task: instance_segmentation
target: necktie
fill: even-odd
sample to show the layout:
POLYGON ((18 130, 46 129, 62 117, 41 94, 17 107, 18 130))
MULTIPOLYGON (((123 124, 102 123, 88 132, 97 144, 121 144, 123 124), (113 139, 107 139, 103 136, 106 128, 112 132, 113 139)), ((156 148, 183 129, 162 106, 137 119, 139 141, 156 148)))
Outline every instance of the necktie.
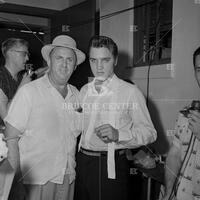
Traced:
POLYGON ((102 80, 97 80, 99 79, 95 80, 95 83, 94 83, 96 91, 99 93, 101 92, 101 89, 103 82, 102 80))

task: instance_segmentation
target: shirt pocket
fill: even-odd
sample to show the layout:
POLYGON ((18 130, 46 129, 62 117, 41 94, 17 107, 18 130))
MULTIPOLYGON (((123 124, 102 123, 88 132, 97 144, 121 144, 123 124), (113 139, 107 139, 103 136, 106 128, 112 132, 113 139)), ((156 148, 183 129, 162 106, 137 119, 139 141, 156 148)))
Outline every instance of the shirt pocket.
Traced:
POLYGON ((121 109, 117 111, 116 116, 117 114, 116 120, 117 128, 119 129, 123 127, 127 126, 127 124, 132 123, 132 119, 129 113, 129 112, 128 108, 123 108, 125 109, 121 109))

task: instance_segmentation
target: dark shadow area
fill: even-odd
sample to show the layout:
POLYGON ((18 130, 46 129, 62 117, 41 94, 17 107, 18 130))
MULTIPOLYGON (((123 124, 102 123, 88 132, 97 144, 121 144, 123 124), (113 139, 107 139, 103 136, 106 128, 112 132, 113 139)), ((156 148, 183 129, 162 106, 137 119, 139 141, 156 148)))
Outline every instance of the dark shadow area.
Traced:
POLYGON ((126 68, 128 65, 129 56, 128 56, 127 52, 121 51, 119 51, 118 59, 118 63, 116 67, 115 68, 115 72, 118 77, 122 79, 130 80, 132 79, 130 79, 131 75, 132 74, 127 74, 127 72, 126 68))
MULTIPOLYGON (((32 63, 33 65, 34 70, 43 66, 43 61, 41 53, 41 49, 43 45, 42 43, 43 39, 43 35, 35 35, 31 33, 28 33, 20 32, 20 26, 19 28, 14 31, 15 30, 10 30, 7 28, 0 28, 0 44, 1 46, 2 42, 8 38, 12 37, 17 38, 21 38, 27 40, 29 43, 29 49, 30 55, 28 63, 32 63)), ((0 65, 2 66, 4 63, 4 59, 0 50, 0 65)))
POLYGON ((169 143, 166 137, 165 132, 163 128, 162 122, 161 122, 159 113, 157 108, 153 101, 150 98, 149 100, 149 104, 148 108, 151 116, 152 121, 156 130, 157 130, 157 140, 153 143, 148 146, 153 149, 155 152, 155 153, 160 155, 165 154, 168 152, 169 148, 169 143))
POLYGON ((77 66, 76 70, 75 70, 70 78, 69 83, 73 85, 78 89, 80 90, 82 86, 88 83, 88 79, 89 77, 93 77, 90 67, 89 62, 87 57, 86 60, 86 61, 80 65, 78 66, 77 66))

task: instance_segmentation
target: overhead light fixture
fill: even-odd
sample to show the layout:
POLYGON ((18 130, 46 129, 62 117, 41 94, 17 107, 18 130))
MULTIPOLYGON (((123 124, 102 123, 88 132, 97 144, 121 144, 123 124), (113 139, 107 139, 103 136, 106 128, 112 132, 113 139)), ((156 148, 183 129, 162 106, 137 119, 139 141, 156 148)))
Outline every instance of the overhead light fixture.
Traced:
POLYGON ((9 31, 15 31, 17 30, 13 29, 8 28, 9 31))
POLYGON ((0 4, 3 4, 7 2, 4 0, 0 0, 0 4))
POLYGON ((43 32, 38 32, 38 34, 42 35, 46 34, 43 32))
POLYGON ((20 32, 26 33, 30 33, 33 34, 31 33, 36 34, 36 32, 34 31, 24 30, 20 30, 20 32))

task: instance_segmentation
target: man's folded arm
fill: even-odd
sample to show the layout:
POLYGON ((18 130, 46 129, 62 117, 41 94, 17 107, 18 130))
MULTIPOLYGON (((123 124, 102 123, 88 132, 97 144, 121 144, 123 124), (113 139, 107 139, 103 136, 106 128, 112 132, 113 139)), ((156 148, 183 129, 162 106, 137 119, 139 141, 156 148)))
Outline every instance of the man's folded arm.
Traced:
POLYGON ((122 127, 118 128, 119 134, 119 143, 122 144, 126 147, 133 148, 151 143, 155 141, 157 137, 157 133, 151 120, 148 109, 147 109, 145 100, 141 92, 137 89, 135 91, 135 95, 130 96, 129 103, 130 107, 128 112, 131 119, 132 120, 122 127))

